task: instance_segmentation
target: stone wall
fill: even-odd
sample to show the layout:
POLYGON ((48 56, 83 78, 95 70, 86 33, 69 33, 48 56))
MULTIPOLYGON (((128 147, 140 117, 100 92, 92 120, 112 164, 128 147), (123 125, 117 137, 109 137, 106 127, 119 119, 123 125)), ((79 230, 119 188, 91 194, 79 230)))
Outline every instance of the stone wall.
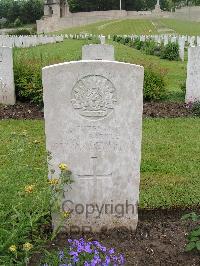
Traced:
POLYGON ((151 11, 129 11, 121 10, 123 11, 118 10, 102 11, 87 12, 75 13, 71 13, 66 17, 61 18, 53 17, 46 17, 42 19, 37 21, 37 33, 45 33, 52 32, 68 28, 85 25, 102 21, 117 19, 140 19, 161 17, 170 18, 187 20, 196 21, 200 21, 200 7, 184 7, 180 9, 177 9, 174 13, 168 12, 156 12, 155 10, 151 11))
MULTIPOLYGON (((72 13, 66 17, 61 18, 51 17, 46 17, 42 19, 37 21, 37 32, 40 33, 45 33, 52 32, 72 27, 85 25, 98 22, 99 21, 118 19, 128 18, 135 19, 141 18, 154 17, 155 16, 154 12, 148 11, 138 11, 140 12, 133 11, 129 11, 121 10, 123 11, 116 10, 112 10, 110 11, 98 11, 90 12, 72 13)), ((156 14, 156 16, 163 16, 167 14, 163 12, 159 14, 156 14)))
POLYGON ((200 6, 194 6, 192 7, 183 7, 180 9, 176 9, 176 12, 171 14, 171 17, 174 18, 178 19, 187 20, 193 21, 200 22, 200 6))

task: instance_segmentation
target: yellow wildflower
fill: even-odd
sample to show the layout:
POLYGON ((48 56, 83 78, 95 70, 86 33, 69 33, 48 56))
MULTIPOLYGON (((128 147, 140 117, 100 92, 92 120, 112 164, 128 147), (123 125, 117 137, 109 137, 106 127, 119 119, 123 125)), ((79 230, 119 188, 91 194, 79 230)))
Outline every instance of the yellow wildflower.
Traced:
POLYGON ((18 250, 17 249, 16 245, 12 245, 9 247, 9 251, 14 253, 18 250))
POLYGON ((71 214, 70 212, 66 211, 64 212, 63 213, 63 217, 65 218, 69 218, 71 214))
POLYGON ((34 246, 30 243, 28 242, 23 245, 23 250, 28 251, 30 251, 33 247, 34 246))
POLYGON ((59 179, 55 178, 51 179, 47 182, 51 185, 57 185, 59 183, 59 179))
POLYGON ((34 187, 34 185, 29 185, 24 187, 26 188, 24 189, 26 193, 30 193, 28 194, 33 193, 34 187))
POLYGON ((62 162, 59 166, 60 170, 63 171, 68 171, 69 169, 67 165, 63 163, 62 162))
POLYGON ((41 141, 35 140, 34 139, 34 144, 39 144, 40 142, 41 141))
POLYGON ((24 130, 21 135, 23 136, 27 136, 27 130, 24 130))

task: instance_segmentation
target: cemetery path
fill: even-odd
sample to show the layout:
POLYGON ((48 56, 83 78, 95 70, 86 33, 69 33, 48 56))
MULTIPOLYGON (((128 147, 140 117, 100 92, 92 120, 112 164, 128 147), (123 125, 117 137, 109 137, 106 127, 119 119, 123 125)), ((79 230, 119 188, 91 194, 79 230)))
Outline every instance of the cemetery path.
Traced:
MULTIPOLYGON (((147 102, 145 103, 144 104, 144 117, 166 118, 185 117, 191 116, 191 112, 188 108, 187 110, 185 103, 161 102, 147 102)), ((0 105, 0 118, 1 120, 10 119, 42 119, 43 117, 43 112, 42 107, 34 104, 24 103, 19 103, 13 106, 6 106, 0 105)))

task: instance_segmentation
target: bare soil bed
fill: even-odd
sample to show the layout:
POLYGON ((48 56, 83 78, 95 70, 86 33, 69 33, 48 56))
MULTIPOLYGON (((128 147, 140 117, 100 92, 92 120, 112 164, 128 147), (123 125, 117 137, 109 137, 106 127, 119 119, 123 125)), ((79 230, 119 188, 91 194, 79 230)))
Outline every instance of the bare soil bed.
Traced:
MULTIPOLYGON (((149 103, 144 103, 144 117, 161 118, 187 117, 192 115, 191 111, 188 109, 184 103, 161 102, 160 102, 147 102, 149 103)), ((43 113, 43 108, 40 106, 32 104, 26 103, 17 103, 16 105, 12 106, 6 106, 0 105, 0 118, 1 120, 8 119, 42 119, 44 114, 43 113)))
MULTIPOLYGON (((126 261, 126 265, 135 266, 145 266, 149 265, 156 266, 166 266, 177 265, 192 266, 200 265, 200 255, 197 251, 193 252, 185 252, 186 238, 189 231, 197 225, 193 222, 181 220, 182 215, 191 212, 191 210, 186 210, 176 209, 174 210, 140 210, 139 224, 136 232, 131 232, 124 229, 109 231, 105 231, 98 234, 88 234, 83 236, 80 234, 73 234, 69 235, 63 233, 58 236, 54 243, 49 243, 48 249, 57 248, 62 248, 66 246, 68 238, 74 238, 78 239, 83 237, 89 240, 100 240, 107 248, 115 247, 116 251, 125 255, 126 261)), ((34 257, 30 264, 32 266, 37 265, 40 255, 34 257)))

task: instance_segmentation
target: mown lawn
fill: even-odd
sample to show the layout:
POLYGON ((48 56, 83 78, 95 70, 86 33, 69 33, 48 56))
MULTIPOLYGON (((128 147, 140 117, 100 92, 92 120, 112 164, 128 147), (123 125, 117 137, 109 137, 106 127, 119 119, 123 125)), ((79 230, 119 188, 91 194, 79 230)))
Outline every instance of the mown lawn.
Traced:
POLYGON ((171 19, 160 19, 159 22, 166 27, 175 30, 173 31, 179 34, 186 35, 184 34, 191 35, 200 35, 200 22, 187 21, 171 19))
MULTIPOLYGON (((176 61, 171 61, 165 60, 155 56, 151 56, 143 54, 142 52, 126 46, 116 43, 112 43, 115 47, 116 60, 126 62, 143 65, 143 66, 148 67, 150 66, 154 69, 159 69, 164 75, 164 76, 168 91, 168 100, 173 101, 184 101, 184 95, 180 87, 185 82, 186 78, 186 62, 176 61)), ((50 44, 36 47, 28 49, 15 49, 14 56, 14 65, 29 65, 33 63, 40 64, 41 68, 48 65, 61 62, 79 60, 81 59, 81 50, 83 45, 91 42, 92 41, 80 40, 66 40, 62 43, 54 44, 50 44)))
POLYGON ((154 18, 150 19, 125 19, 111 20, 103 21, 96 23, 79 27, 71 28, 56 32, 58 33, 82 33, 103 34, 107 35, 110 34, 112 35, 117 34, 138 34, 136 35, 144 34, 148 35, 155 34, 160 34, 164 33, 169 34, 179 34, 196 35, 200 35, 200 23, 198 22, 187 21, 172 19, 159 19, 154 18))
POLYGON ((111 35, 118 34, 154 34, 158 33, 151 20, 143 19, 139 19, 135 20, 129 19, 125 20, 123 19, 120 19, 116 20, 109 20, 103 21, 96 23, 79 27, 76 27, 60 31, 57 33, 83 33, 102 34, 106 34, 104 35, 113 34, 111 35))
POLYGON ((142 171, 140 206, 143 208, 150 208, 163 207, 161 208, 180 206, 191 206, 199 203, 200 193, 200 159, 199 155, 200 151, 200 119, 196 118, 180 118, 176 119, 144 119, 143 141, 142 162, 141 173, 142 171))

